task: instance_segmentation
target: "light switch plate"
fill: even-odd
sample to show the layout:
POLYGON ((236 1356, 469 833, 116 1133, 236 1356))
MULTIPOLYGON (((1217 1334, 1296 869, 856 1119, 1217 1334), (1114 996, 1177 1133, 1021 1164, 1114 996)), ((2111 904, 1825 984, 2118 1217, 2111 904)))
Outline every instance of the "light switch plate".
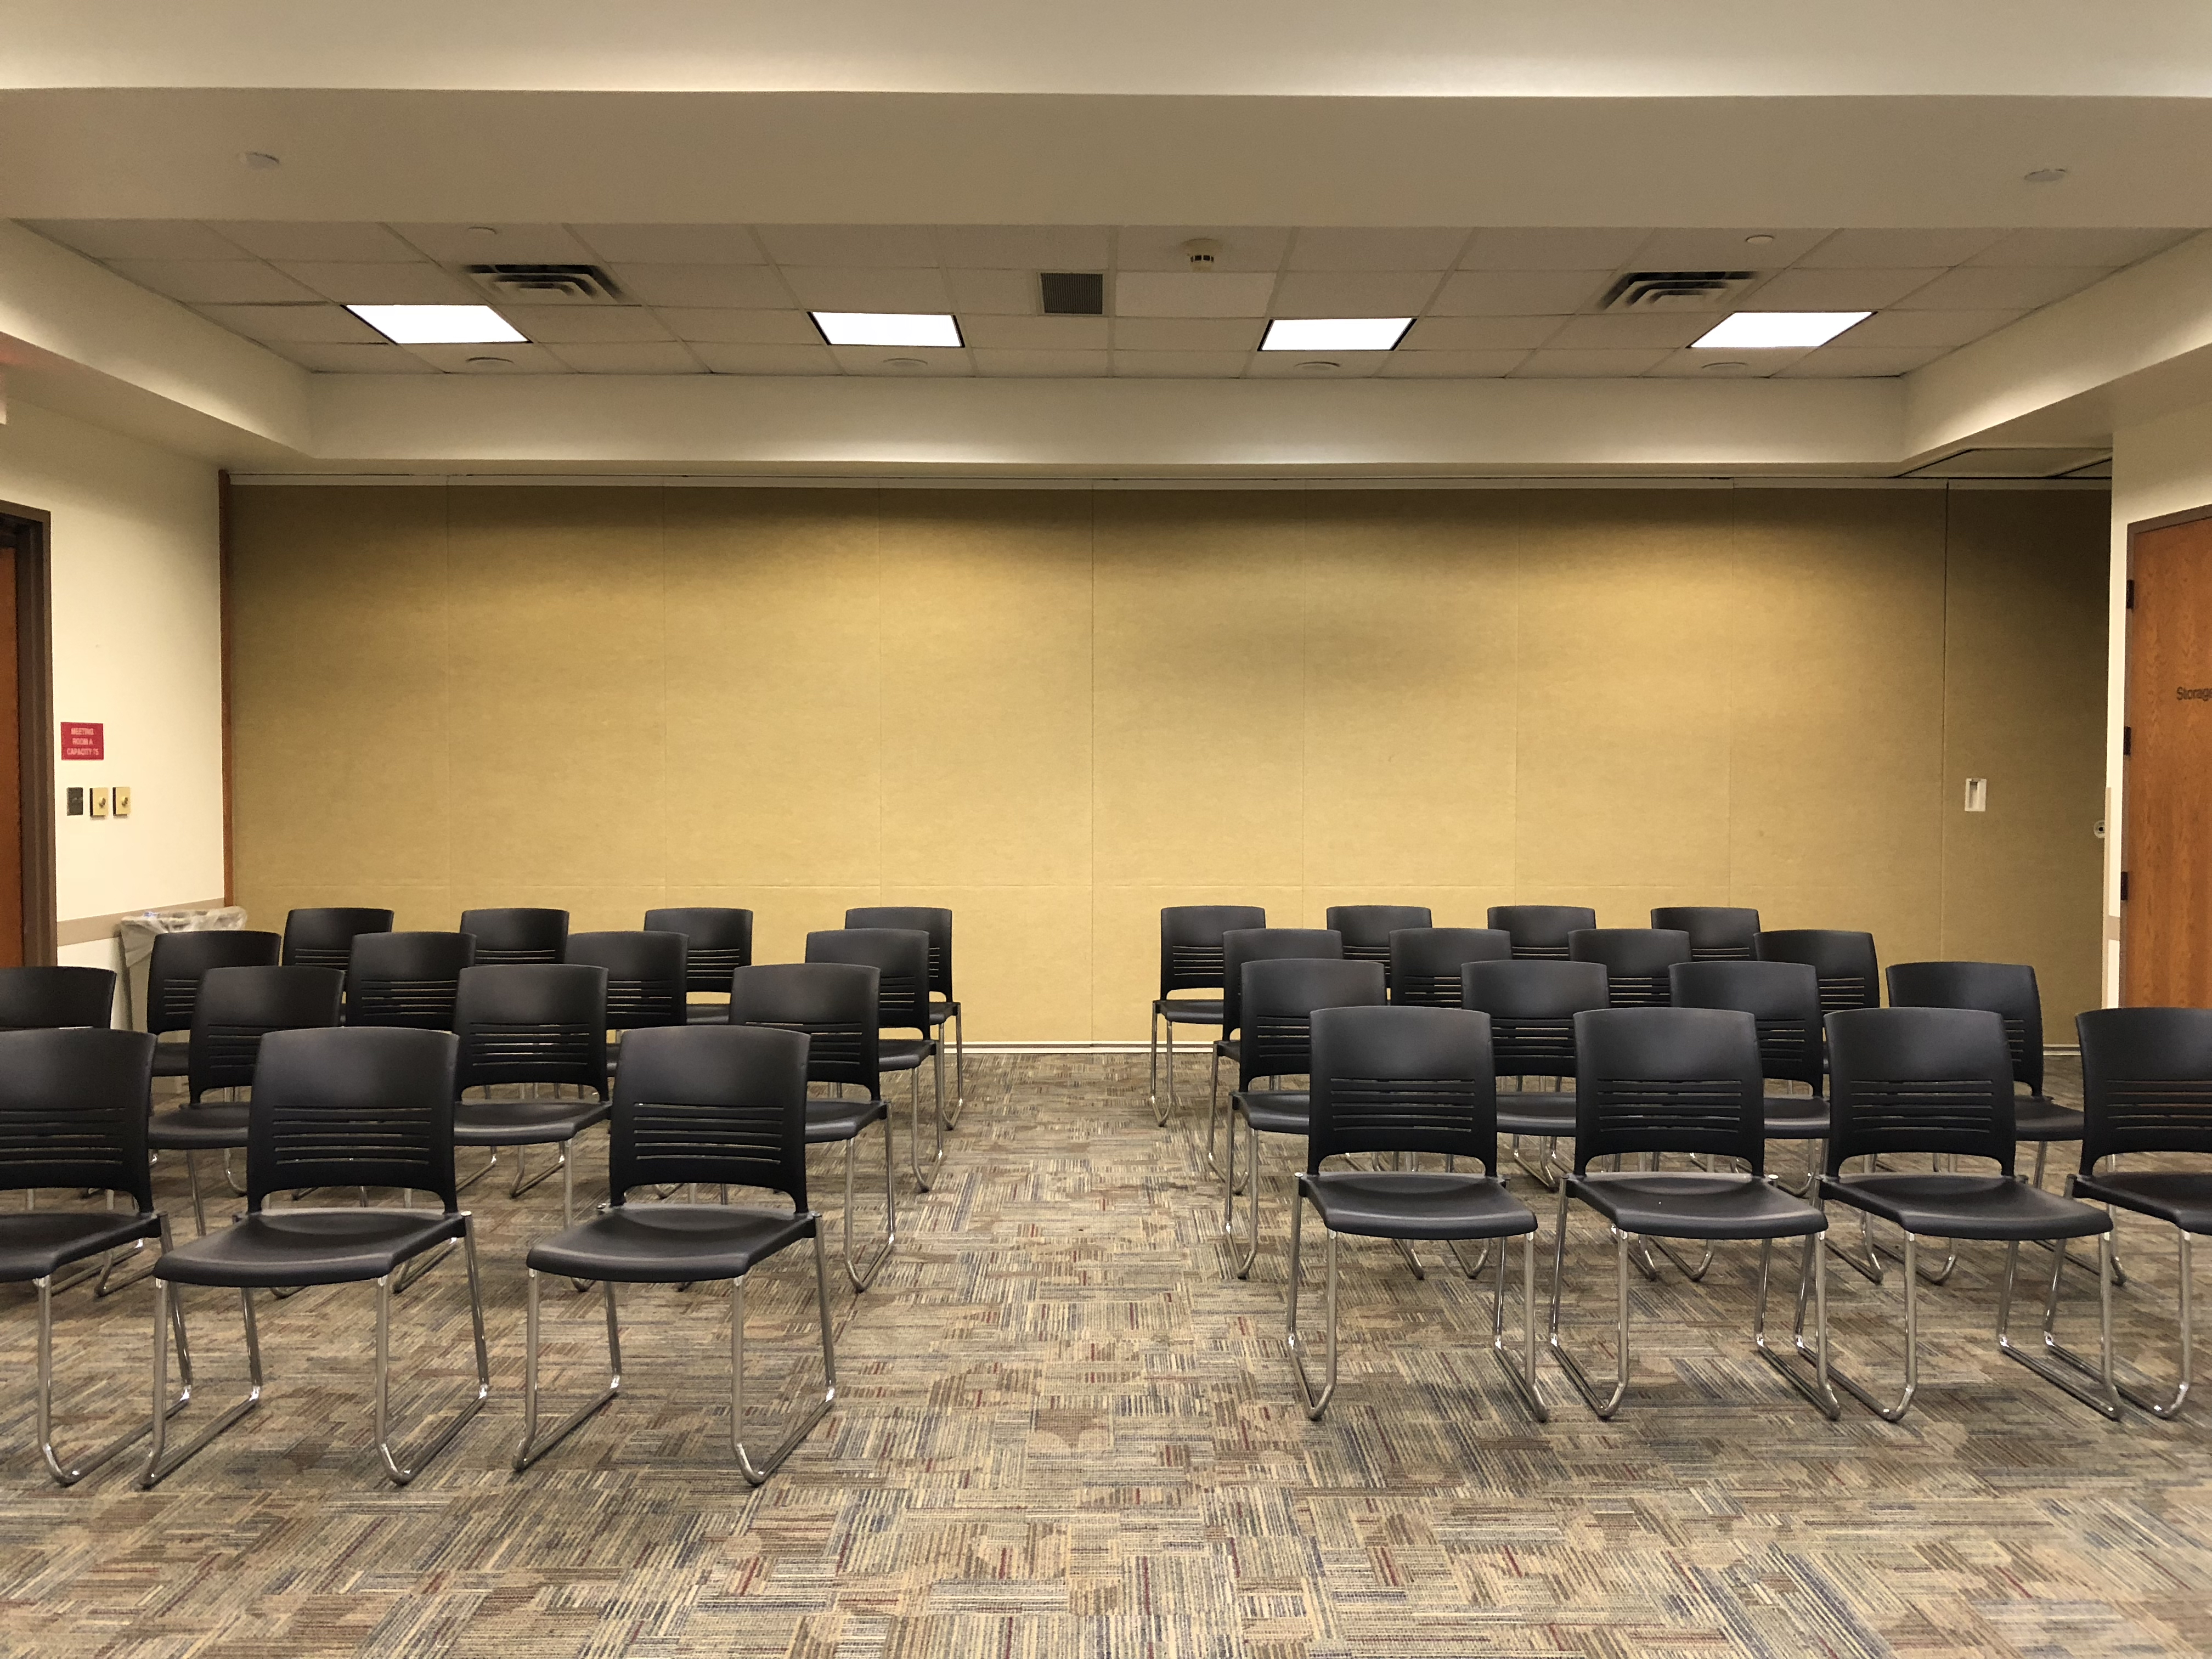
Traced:
POLYGON ((130 786, 113 786, 112 794, 112 808, 113 817, 125 817, 131 815, 131 793, 130 786))
POLYGON ((109 815, 110 803, 110 790, 104 787, 95 787, 90 790, 90 816, 95 818, 106 817, 109 815))
POLYGON ((82 787, 71 787, 66 789, 65 811, 68 816, 83 816, 86 811, 86 789, 82 787))
POLYGON ((1987 779, 1970 778, 1966 781, 1964 810, 1968 812, 1984 812, 1987 805, 1987 779))

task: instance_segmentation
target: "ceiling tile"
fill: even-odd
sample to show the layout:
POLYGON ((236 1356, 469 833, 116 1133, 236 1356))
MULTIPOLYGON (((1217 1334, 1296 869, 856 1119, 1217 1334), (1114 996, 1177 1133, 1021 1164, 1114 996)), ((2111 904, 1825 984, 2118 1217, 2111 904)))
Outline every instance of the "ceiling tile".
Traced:
POLYGON ((2130 264, 2172 246, 2194 233, 2179 229, 2028 228, 2009 232, 1965 262, 1978 266, 2119 266, 2130 264))
POLYGON ((1948 349, 1977 339, 2011 323, 2025 313, 2019 309, 1940 311, 1885 310, 1848 331, 1853 349, 1937 347, 1948 349))
POLYGON ((1272 272, 1281 265, 1292 234, 1285 228, 1138 226, 1120 228, 1115 235, 1115 264, 1121 271, 1189 272, 1192 269, 1182 245, 1193 240, 1207 239, 1220 244, 1212 272, 1272 272))
POLYGON ((190 260, 236 259, 242 251, 207 225, 187 220, 30 220, 22 222, 27 229, 98 259, 190 260))
POLYGON ((822 337, 806 312, 793 308, 760 310, 720 308, 661 307, 656 314, 678 338, 693 343, 708 342, 738 344, 822 345, 822 337))
POLYGON ((1498 378, 1509 374, 1528 354, 1520 349, 1409 351, 1401 346, 1379 372, 1383 378, 1498 378))
POLYGON ((1588 350, 1544 350, 1533 351, 1514 372, 1514 378, 1614 378, 1638 376, 1649 371, 1671 354, 1658 350, 1598 349, 1588 350))
POLYGON ((1048 350, 1103 350, 1108 344, 1109 320, 1103 317, 962 315, 963 337, 971 347, 1002 349, 1048 350))
POLYGON ((1019 316, 1035 315, 1040 312, 1041 298, 1036 273, 1023 270, 961 268, 944 272, 955 310, 964 317, 970 313, 1019 316))
POLYGON ((671 331, 654 313, 640 307, 617 307, 579 304, 524 305, 500 304, 495 308, 532 342, 559 346, 587 343, 666 341, 672 337, 671 331))
POLYGON ((935 241, 942 263, 949 266, 1017 270, 1103 270, 1109 262, 1112 232, 1104 227, 956 226, 938 228, 935 241))
POLYGON ((1117 317, 1265 317, 1276 280, 1271 274, 1243 274, 1232 272, 1124 271, 1115 278, 1113 307, 1117 317))
POLYGON ((646 375, 690 374, 702 372, 701 364, 684 346, 672 342, 572 343, 555 348, 552 354, 569 368, 581 373, 646 375))
POLYGON ((749 228, 739 225, 575 225, 569 228, 601 262, 616 263, 757 264, 766 262, 765 255, 749 228))
POLYGON ((811 226, 768 225, 756 228, 759 240, 773 260, 785 265, 823 266, 918 267, 937 265, 941 262, 931 228, 927 226, 811 226))
POLYGON ((474 224, 395 223, 389 227, 432 259, 451 264, 591 263, 593 258, 591 251, 561 225, 483 222, 474 224))
POLYGON ((1651 233, 1644 229, 1587 228, 1478 228, 1460 262, 1461 269, 1488 270, 1612 270, 1622 265, 1651 233))
POLYGON ((331 300, 350 304, 485 303, 489 296, 465 279, 433 264, 418 261, 411 264, 362 263, 287 263, 277 268, 313 290, 331 300))
POLYGON ((526 343, 427 345, 404 348, 426 362, 445 372, 473 374, 556 374, 566 372, 564 366, 545 348, 526 343))
POLYGON ((1966 310, 2038 307, 2083 289, 2110 274, 2106 269, 2093 267, 2005 266, 1967 266, 1956 268, 1913 292, 1899 304, 1899 309, 1966 310))
POLYGON ((1272 315, 1291 317, 1411 316, 1420 313, 1436 292, 1442 276, 1441 271, 1401 272, 1289 272, 1278 278, 1270 308, 1272 315))
POLYGON ((1259 319, 1165 318, 1152 319, 1122 317, 1114 320, 1114 343, 1117 349, 1134 350, 1226 351, 1249 352, 1258 349, 1265 327, 1259 319))
POLYGON ((117 260, 111 267, 131 281, 168 297, 194 303, 262 303, 313 301, 317 292, 260 261, 236 260, 155 261, 117 260))
POLYGON ((1115 350, 1113 354, 1113 373, 1116 377, 1208 379, 1238 378, 1244 373, 1251 354, 1243 352, 1115 350))
POLYGON ((1655 230, 1624 263, 1634 269, 1653 270, 1777 270, 1792 264, 1830 234, 1825 229, 1791 229, 1755 226, 1741 228, 1655 230), (1754 245, 1746 239, 1756 235, 1771 237, 1771 241, 1754 245))
POLYGON ((1517 354, 1546 343, 1568 319, 1563 315, 1545 316, 1427 317, 1415 322, 1401 343, 1398 350, 1514 351, 1517 354))
POLYGON ((1765 349, 1746 351, 1686 349, 1671 353, 1649 372, 1653 376, 1713 380, 1769 378, 1807 354, 1798 350, 1765 349))
POLYGON ((781 274, 801 306, 810 310, 900 313, 944 313, 954 309, 942 272, 934 268, 864 268, 802 267, 785 265, 781 274))
POLYGON ((1545 345, 1560 349, 1620 349, 1686 346, 1713 325, 1712 316, 1702 313, 1652 313, 1583 316, 1565 319, 1545 345))
POLYGON ((1822 269, 1797 268, 1779 272, 1763 283, 1738 307, 1745 310, 1873 311, 1892 305, 1944 273, 1940 268, 1880 269, 1872 268, 1822 269))
POLYGON ((1611 270, 1500 270, 1462 271, 1449 277, 1428 307, 1429 315, 1450 316, 1471 315, 1516 317, 1576 312, 1601 296, 1612 276, 1611 270))
POLYGON ((613 265, 610 273, 629 297, 653 307, 719 307, 770 310, 791 308, 790 294, 776 274, 768 268, 722 264, 624 264, 613 265))
POLYGON ((976 349, 972 353, 976 372, 981 375, 1008 377, 1103 378, 1109 372, 1109 354, 1104 349, 1085 350, 994 349, 976 349))
POLYGON ((1256 352, 1250 355, 1245 373, 1251 378, 1321 380, 1372 378, 1394 354, 1385 351, 1339 351, 1322 353, 1292 352, 1256 352))
POLYGON ((1467 243, 1469 232, 1464 228, 1310 228, 1296 230, 1285 269, 1295 271, 1383 271, 1441 270, 1453 266, 1467 243))
POLYGON ((289 341, 268 343, 268 349, 313 372, 354 374, 435 374, 436 369, 404 349, 387 343, 367 344, 289 341))
POLYGON ((362 222, 234 222, 216 223, 212 228, 252 255, 269 260, 333 263, 407 262, 420 260, 422 254, 381 224, 362 222))
POLYGON ((840 368, 848 374, 920 378, 969 375, 973 373, 973 362, 965 349, 948 348, 834 347, 830 349, 840 368))
POLYGON ((1808 354, 1780 372, 1790 378, 1890 377, 1909 373, 1947 354, 1948 348, 1936 346, 1879 349, 1832 345, 1808 354))
POLYGON ((246 337, 264 342, 384 343, 383 337, 350 313, 334 304, 307 304, 300 305, 215 305, 195 307, 205 317, 246 337))
POLYGON ((705 343, 694 346, 694 354, 714 373, 776 376, 829 375, 838 373, 837 365, 828 346, 817 344, 705 343))
POLYGON ((1802 268, 1902 269, 1921 267, 1946 267, 1966 261, 1995 242, 2003 233, 1996 230, 1925 229, 1846 229, 1835 232, 1796 263, 1802 268))

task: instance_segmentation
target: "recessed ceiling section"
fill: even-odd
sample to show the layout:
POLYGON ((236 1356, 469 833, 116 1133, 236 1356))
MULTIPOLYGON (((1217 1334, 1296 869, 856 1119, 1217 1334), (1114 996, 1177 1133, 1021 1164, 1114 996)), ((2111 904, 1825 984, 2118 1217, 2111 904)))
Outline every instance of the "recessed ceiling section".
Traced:
POLYGON ((2106 448, 2021 447, 1977 447, 1959 452, 1911 471, 1905 476, 1925 478, 1971 479, 2040 479, 2110 476, 2111 452, 2106 448))

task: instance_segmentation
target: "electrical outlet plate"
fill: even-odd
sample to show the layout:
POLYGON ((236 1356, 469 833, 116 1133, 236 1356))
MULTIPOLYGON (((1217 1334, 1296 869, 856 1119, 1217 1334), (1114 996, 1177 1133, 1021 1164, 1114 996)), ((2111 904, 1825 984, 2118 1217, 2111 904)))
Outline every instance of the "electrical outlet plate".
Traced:
POLYGON ((95 818, 106 817, 109 814, 110 802, 110 789, 103 787, 95 787, 90 790, 90 816, 95 818))
POLYGON ((112 815, 117 817, 128 817, 131 813, 131 793, 130 786, 114 786, 112 792, 112 815))

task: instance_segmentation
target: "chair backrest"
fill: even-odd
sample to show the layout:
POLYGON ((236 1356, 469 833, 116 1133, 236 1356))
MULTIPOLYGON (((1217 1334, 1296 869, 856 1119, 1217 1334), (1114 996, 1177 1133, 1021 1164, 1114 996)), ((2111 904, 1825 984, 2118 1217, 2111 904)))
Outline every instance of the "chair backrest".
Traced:
POLYGON ((806 1212, 805 1111, 809 1038, 804 1033, 754 1026, 706 1024, 645 1030, 626 1040, 611 1119, 610 1200, 619 1206, 633 1188, 696 1182, 761 1188, 788 1194, 796 1212, 806 1212))
POLYGON ((870 907, 848 908, 843 923, 847 929, 884 928, 923 931, 928 938, 929 994, 949 1000, 953 998, 952 911, 949 908, 925 907, 870 907))
POLYGON ((2081 1170, 2086 1176, 2105 1157, 2128 1152, 2212 1153, 2212 1009, 2135 1007, 2086 1011, 2076 1017, 2081 1057, 2085 1114, 2081 1170))
POLYGON ((610 1029, 622 1030, 684 1024, 687 1017, 686 938, 681 933, 661 931, 607 931, 569 934, 563 956, 568 963, 601 966, 607 973, 606 1012, 610 1029))
POLYGON ((1258 906, 1170 906, 1161 909, 1161 998, 1178 990, 1226 989, 1224 938, 1229 931, 1266 928, 1266 911, 1258 906))
POLYGON ((154 1034, 191 1029, 202 975, 216 968, 278 965, 282 944, 281 936, 269 932, 217 930, 157 934, 149 960, 146 1030, 154 1034))
POLYGON ((2034 969, 2030 965, 1966 962, 1929 962, 1893 964, 1886 974, 1892 1007, 1941 1007, 1980 1009, 1996 1013, 2004 1023, 2015 1080, 2039 1095, 2044 1086, 2045 1066, 2042 1011, 2034 969))
POLYGON ((195 1010, 187 1064, 190 1097, 196 1102, 211 1090, 250 1086, 254 1081, 258 1051, 265 1035, 279 1030, 332 1027, 339 1024, 343 975, 334 968, 257 966, 210 969, 203 977, 195 1010))
POLYGON ((106 1028, 111 1026, 117 976, 112 970, 92 966, 47 966, 0 967, 0 1030, 48 1030, 76 1027, 106 1028))
POLYGON ((356 935, 346 977, 346 1019, 349 1025, 452 1031, 459 974, 475 963, 474 936, 461 933, 410 931, 356 935))
POLYGON ((754 965, 732 972, 729 1024, 775 1028, 803 1033, 811 1038, 806 1060, 807 1081, 860 1086, 874 1099, 879 1093, 879 969, 866 964, 825 962, 754 965))
POLYGON ((1607 969, 1609 997, 1613 1006, 1664 1006, 1671 1000, 1670 969, 1676 964, 1693 960, 1686 932, 1655 928, 1589 928, 1574 930, 1569 936, 1570 960, 1601 963, 1607 969))
POLYGON ((1399 929, 1431 927, 1433 924, 1431 909, 1426 906, 1358 904, 1328 907, 1326 913, 1326 927, 1341 934, 1345 959, 1377 962, 1385 965, 1387 981, 1390 954, 1390 934, 1399 929))
POLYGON ((1764 1172, 1764 1086, 1755 1020, 1741 1011, 1644 1007, 1587 1012, 1575 1016, 1577 1057, 1576 1170, 1582 1174, 1594 1159, 1620 1154, 1670 1152, 1720 1156, 1742 1160, 1754 1175, 1764 1172))
POLYGON ((751 909, 719 907, 657 908, 645 912, 644 927, 647 931, 679 933, 686 937, 686 992, 726 993, 734 969, 751 964, 754 918, 751 909))
POLYGON ((918 929, 848 929, 811 932, 806 938, 805 960, 809 963, 842 963, 875 967, 878 971, 878 1025, 884 1030, 913 1030, 927 1037, 929 995, 927 933, 918 929))
POLYGON ((2001 1018, 1988 1011, 1936 1008, 1864 1008, 1832 1012, 1826 1018, 1830 1070, 1830 1125, 1826 1167, 1832 1176, 1849 1158, 1892 1152, 1954 1153, 1993 1159, 2007 1176, 2014 1171, 2014 1097, 2011 1061, 2001 1018))
POLYGON ((1577 1069, 1573 1022, 1577 1014, 1609 1006, 1605 969, 1600 963, 1540 960, 1474 961, 1462 969, 1462 998, 1464 1007, 1489 1015, 1494 1064, 1498 1076, 1572 1077, 1577 1069))
POLYGON ((476 937, 476 966, 561 963, 569 928, 569 913, 564 909, 523 907, 471 909, 462 913, 459 930, 476 937))
POLYGON ((96 1028, 46 1029, 0 1032, 0 1188, 99 1188, 131 1195, 142 1214, 155 1208, 146 1140, 155 1040, 149 1034, 96 1028))
POLYGON ((393 929, 394 912, 386 908, 329 907, 293 909, 289 913, 283 937, 281 960, 283 965, 326 967, 343 971, 348 968, 353 939, 360 934, 389 933, 393 929))
POLYGON ((1317 1009, 1384 1005, 1386 995, 1381 963, 1316 957, 1273 957, 1246 963, 1242 969, 1243 1036, 1240 1046, 1240 1087, 1249 1088, 1256 1079, 1307 1074, 1310 1069, 1311 1017, 1317 1009))
POLYGON ((1341 960, 1343 957, 1341 936, 1332 930, 1258 927, 1232 930, 1222 935, 1224 975, 1223 984, 1224 1021, 1222 1030, 1224 1039, 1238 1033, 1242 1025, 1243 968, 1255 961, 1305 958, 1341 960))
POLYGON ((592 1089, 605 1099, 607 1093, 606 969, 593 964, 542 963, 476 964, 460 971, 453 1027, 461 1043, 456 1076, 457 1091, 501 1084, 567 1084, 592 1089))
POLYGON ((1311 1018, 1309 1170, 1317 1174, 1328 1157, 1367 1152, 1431 1152, 1479 1160, 1486 1174, 1497 1171, 1496 1091, 1487 1016, 1474 1011, 1394 1005, 1382 1007, 1340 1006, 1316 1010, 1311 1018))
POLYGON ((1871 933, 1846 930, 1763 930, 1754 936, 1753 957, 1758 960, 1797 962, 1813 966, 1819 978, 1823 1013, 1880 1006, 1881 984, 1875 942, 1871 933))
POLYGON ((1390 934, 1389 994, 1394 1003, 1454 1008, 1462 1007, 1462 969, 1470 962, 1505 960, 1510 957, 1510 939, 1500 929, 1421 927, 1397 929, 1390 934))
POLYGON ((1651 927, 1681 931, 1688 933, 1693 961, 1752 960, 1753 941, 1759 930, 1759 914, 1757 909, 1740 907, 1678 906, 1654 908, 1650 913, 1651 927))
POLYGON ((1735 1010, 1753 1015, 1757 1026, 1762 1069, 1766 1079, 1803 1082, 1819 1094, 1825 1085, 1824 1035, 1817 974, 1808 963, 1741 960, 1713 960, 1676 964, 1670 971, 1674 1006, 1735 1010))
POLYGON ((1506 932, 1512 941, 1512 955, 1518 959, 1569 960, 1568 936, 1575 930, 1596 927, 1595 909, 1584 907, 1517 904, 1490 907, 1486 916, 1489 927, 1506 932))
POLYGON ((273 1031, 262 1043, 249 1115, 247 1170, 248 1208, 258 1212, 269 1194, 319 1186, 374 1186, 434 1194, 449 1214, 458 1209, 453 1133, 459 1041, 451 1033, 391 1027, 273 1031))

